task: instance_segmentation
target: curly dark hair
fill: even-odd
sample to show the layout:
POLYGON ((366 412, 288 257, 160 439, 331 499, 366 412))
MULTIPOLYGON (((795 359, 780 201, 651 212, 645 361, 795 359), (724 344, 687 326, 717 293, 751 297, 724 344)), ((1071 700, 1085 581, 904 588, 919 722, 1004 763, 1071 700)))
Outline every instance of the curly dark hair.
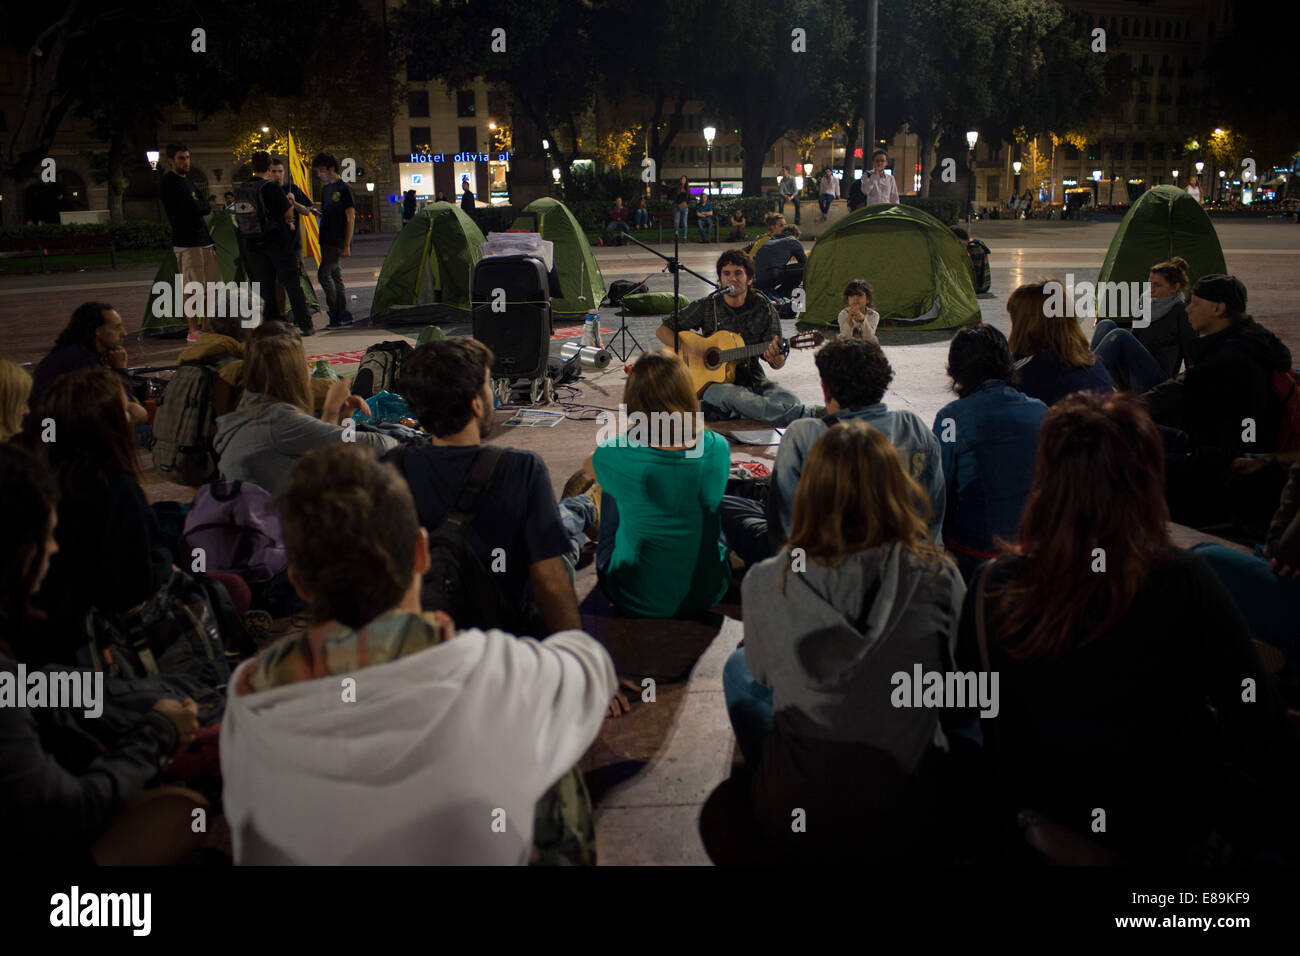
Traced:
POLYGON ((815 355, 815 364, 830 396, 844 409, 861 408, 879 403, 894 376, 894 372, 878 343, 852 339, 835 339, 823 346, 815 355))
POLYGON ((1006 337, 994 326, 981 324, 959 330, 951 342, 948 357, 947 373, 953 380, 953 391, 961 398, 978 389, 985 381, 996 379, 1014 385, 1019 378, 1006 337))
POLYGON ((312 168, 322 167, 337 172, 339 169, 339 164, 337 159, 332 153, 321 151, 312 159, 312 168))
POLYGON ((472 401, 483 394, 485 374, 495 361, 493 353, 486 345, 470 337, 456 337, 440 341, 430 342, 416 348, 402 363, 398 389, 423 427, 437 437, 452 435, 463 429, 473 416, 472 401))
POLYGON ((15 631, 23 629, 23 622, 30 619, 41 620, 45 615, 30 604, 50 522, 57 508, 58 488, 49 470, 37 456, 11 442, 0 445, 0 495, 6 504, 6 520, 0 523, 0 620, 5 623, 8 638, 15 631))
POLYGON ((716 272, 720 278, 722 268, 727 264, 738 265, 745 269, 748 278, 753 279, 755 275, 754 261, 750 255, 741 249, 729 249, 722 253, 716 263, 716 272))
POLYGON ((289 484, 275 500, 281 521, 289 564, 298 583, 306 591, 310 617, 315 624, 336 620, 357 629, 397 605, 411 585, 419 523, 417 510, 407 483, 394 468, 378 461, 372 450, 351 443, 335 442, 302 456, 295 465, 289 484), (322 536, 349 542, 346 548, 320 548, 322 536))
POLYGON ((95 334, 99 327, 106 322, 105 313, 115 308, 106 302, 89 301, 82 304, 75 309, 68 323, 56 338, 53 348, 57 350, 72 345, 81 345, 93 351, 96 350, 95 341, 95 334))

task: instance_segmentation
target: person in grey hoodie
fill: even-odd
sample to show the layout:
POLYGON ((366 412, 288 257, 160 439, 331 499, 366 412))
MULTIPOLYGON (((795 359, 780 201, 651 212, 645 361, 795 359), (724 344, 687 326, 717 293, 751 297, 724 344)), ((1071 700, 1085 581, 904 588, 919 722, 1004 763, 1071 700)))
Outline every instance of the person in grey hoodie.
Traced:
POLYGON ((319 419, 311 413, 313 402, 306 357, 300 334, 286 323, 272 322, 259 327, 247 342, 244 369, 244 395, 235 410, 217 418, 217 432, 214 443, 222 479, 250 481, 276 495, 287 483, 296 460, 311 450, 340 441, 372 446, 381 455, 398 444, 389 436, 341 427, 357 408, 369 415, 368 405, 358 396, 349 394, 350 380, 336 382, 330 387, 319 419))
POLYGON ((915 804, 917 780, 932 748, 946 749, 938 710, 894 705, 895 674, 949 672, 965 588, 955 565, 934 542, 925 524, 926 493, 906 472, 896 451, 885 434, 861 421, 832 426, 811 450, 795 497, 790 541, 779 554, 752 567, 742 583, 745 641, 723 669, 727 707, 748 767, 753 768, 754 808, 762 829, 778 842, 812 855, 883 842, 899 849, 920 822, 902 807, 915 804), (792 829, 792 812, 803 811, 804 829, 792 829))

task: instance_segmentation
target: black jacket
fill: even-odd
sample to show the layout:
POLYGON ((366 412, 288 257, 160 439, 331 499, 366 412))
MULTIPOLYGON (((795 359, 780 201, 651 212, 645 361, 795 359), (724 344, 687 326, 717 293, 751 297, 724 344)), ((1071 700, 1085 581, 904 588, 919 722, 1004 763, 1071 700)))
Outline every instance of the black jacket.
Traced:
POLYGON ((1234 454, 1273 452, 1277 443, 1281 408, 1273 391, 1272 372, 1290 370, 1292 358, 1289 349, 1271 332, 1249 317, 1215 334, 1199 338, 1193 343, 1189 370, 1145 393, 1151 413, 1157 424, 1181 430, 1189 436, 1193 449, 1213 449, 1234 454), (1246 418, 1255 421, 1255 442, 1242 441, 1246 418))
POLYGON ((1196 335, 1187 318, 1185 303, 1179 300, 1171 307, 1169 312, 1145 328, 1132 328, 1133 334, 1158 362, 1168 380, 1178 375, 1181 364, 1185 361, 1190 369, 1193 360, 1192 356, 1196 350, 1196 335))
MULTIPOLYGON (((179 742, 174 724, 162 713, 150 710, 141 716, 131 729, 84 767, 68 768, 46 747, 47 728, 38 722, 38 715, 47 716, 47 710, 0 706, 0 815, 6 822, 11 839, 6 841, 11 862, 29 864, 33 859, 88 862, 89 846, 158 773, 161 760, 175 751, 179 742)), ((0 671, 17 676, 16 662, 0 650, 0 671)))

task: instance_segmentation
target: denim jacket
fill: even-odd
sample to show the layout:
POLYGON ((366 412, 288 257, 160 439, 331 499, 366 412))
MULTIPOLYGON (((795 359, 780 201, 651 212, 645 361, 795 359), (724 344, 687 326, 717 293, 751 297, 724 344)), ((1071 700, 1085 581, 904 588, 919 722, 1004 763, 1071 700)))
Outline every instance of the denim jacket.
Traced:
MULTIPOLYGON (((934 434, 915 413, 908 411, 890 412, 883 402, 861 408, 840 410, 833 416, 838 422, 862 421, 883 432, 898 452, 909 475, 919 483, 929 496, 932 508, 929 527, 937 543, 945 512, 944 476, 939 443, 934 434)), ((768 501, 769 537, 777 549, 789 533, 793 498, 804 463, 813 445, 829 427, 824 419, 806 418, 794 421, 786 430, 776 456, 768 501)))
POLYGON ((934 430, 940 444, 947 502, 943 527, 946 544, 960 555, 972 559, 971 550, 985 557, 996 551, 995 536, 1013 541, 1032 482, 1039 430, 1048 410, 1045 404, 997 380, 989 380, 965 397, 952 401, 937 413, 934 430))

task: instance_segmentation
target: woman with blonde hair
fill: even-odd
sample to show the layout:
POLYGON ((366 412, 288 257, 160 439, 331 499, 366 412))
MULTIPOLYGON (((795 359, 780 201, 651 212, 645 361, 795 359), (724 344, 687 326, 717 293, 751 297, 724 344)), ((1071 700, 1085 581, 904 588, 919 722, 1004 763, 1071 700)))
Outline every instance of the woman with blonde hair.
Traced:
POLYGON ((1104 364, 1096 359, 1074 313, 1073 303, 1066 303, 1066 285, 1056 278, 1041 282, 1022 285, 1012 292, 1006 306, 1012 322, 1008 339, 1020 377, 1019 389, 1025 394, 1050 406, 1066 395, 1081 391, 1113 392, 1112 380, 1104 364))
MULTIPOLYGON (((603 492, 598 517, 597 565, 605 591, 620 609, 645 617, 693 616, 713 606, 725 595, 731 579, 726 547, 721 542, 721 504, 730 470, 730 452, 723 436, 705 429, 696 392, 685 364, 673 353, 661 351, 644 354, 630 370, 624 393, 626 431, 600 442, 586 465, 588 486, 593 476, 603 492)), ((575 475, 563 497, 581 492, 582 479, 575 475)))
MULTIPOLYGON (((369 408, 360 397, 349 394, 350 379, 332 383, 319 419, 312 414, 313 399, 301 334, 284 322, 265 323, 251 334, 245 350, 244 394, 238 407, 231 413, 218 417, 215 446, 223 479, 251 481, 276 495, 286 483, 297 459, 310 450, 343 439, 342 423, 358 408, 368 415, 369 408)), ((374 446, 380 454, 396 446, 396 440, 377 433, 357 431, 347 440, 374 446)))
POLYGON ((0 359, 0 442, 7 442, 21 431, 22 421, 28 410, 27 402, 32 388, 32 377, 25 369, 6 359, 0 359))
POLYGON ((919 789, 933 744, 943 740, 936 710, 895 705, 898 673, 949 671, 964 591, 961 575, 928 532, 930 504, 926 492, 909 475, 885 434, 861 421, 831 426, 812 448, 795 494, 790 539, 779 554, 752 567, 742 583, 745 643, 726 664, 723 680, 728 709, 748 766, 755 769, 753 797, 758 820, 768 835, 801 856, 859 855, 867 845, 873 854, 893 855, 914 848, 926 801, 919 789), (790 836, 791 807, 804 807, 809 818, 837 823, 790 836))

